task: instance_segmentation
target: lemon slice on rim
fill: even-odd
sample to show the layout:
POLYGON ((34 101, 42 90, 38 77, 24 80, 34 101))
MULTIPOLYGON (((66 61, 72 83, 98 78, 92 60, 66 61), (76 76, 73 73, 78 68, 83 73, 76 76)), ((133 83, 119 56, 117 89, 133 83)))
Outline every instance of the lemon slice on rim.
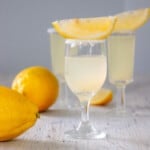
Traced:
POLYGON ((127 11, 122 13, 116 14, 117 20, 116 24, 115 25, 114 31, 112 32, 118 32, 133 31, 137 30, 139 28, 147 22, 150 18, 150 8, 142 8, 144 9, 139 9, 131 11, 127 11))
POLYGON ((102 88, 101 90, 97 92, 97 94, 93 97, 91 101, 91 105, 105 105, 109 103, 111 101, 112 101, 113 96, 113 92, 109 89, 106 89, 102 88))
POLYGON ((115 17, 99 17, 95 18, 85 18, 73 19, 69 19, 52 22, 52 24, 56 31, 62 36, 66 38, 76 39, 89 40, 104 39, 108 37, 112 32, 114 28, 116 21, 117 18, 115 17))

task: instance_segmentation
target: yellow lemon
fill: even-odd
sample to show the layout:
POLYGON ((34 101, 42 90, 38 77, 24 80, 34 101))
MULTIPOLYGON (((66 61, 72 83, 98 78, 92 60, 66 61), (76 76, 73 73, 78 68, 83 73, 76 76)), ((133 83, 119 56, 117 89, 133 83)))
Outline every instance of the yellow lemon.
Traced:
POLYGON ((136 30, 146 23, 150 18, 150 8, 145 8, 141 9, 135 10, 123 12, 116 15, 117 19, 117 21, 115 25, 113 33, 114 32, 119 32, 134 31, 136 30))
POLYGON ((77 39, 89 40, 104 39, 108 37, 112 32, 116 21, 116 17, 99 17, 95 18, 78 18, 62 20, 56 21, 52 23, 52 24, 57 32, 61 35, 66 38, 77 39))
POLYGON ((97 92, 95 96, 93 97, 91 101, 91 105, 105 105, 109 103, 111 101, 112 101, 113 96, 113 92, 111 90, 102 88, 101 90, 97 92))
POLYGON ((47 110, 52 104, 54 104, 57 98, 59 89, 59 86, 57 78, 53 75, 54 74, 47 69, 47 68, 40 66, 31 66, 33 67, 24 68, 26 69, 22 70, 18 73, 13 81, 12 85, 12 89, 16 90, 17 91, 27 97, 38 106, 40 112, 47 110))
POLYGON ((5 141, 10 140, 18 136, 34 125, 37 119, 38 115, 38 107, 30 101, 25 97, 17 92, 9 88, 2 86, 0 86, 0 141, 5 141))

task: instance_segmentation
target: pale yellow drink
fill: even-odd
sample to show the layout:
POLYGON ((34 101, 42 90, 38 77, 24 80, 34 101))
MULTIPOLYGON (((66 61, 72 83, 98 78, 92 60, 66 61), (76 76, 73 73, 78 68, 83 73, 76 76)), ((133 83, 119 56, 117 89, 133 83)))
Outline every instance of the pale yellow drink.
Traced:
POLYGON ((61 79, 65 78, 64 77, 64 59, 65 43, 65 39, 58 34, 55 30, 51 29, 49 30, 50 36, 50 47, 51 57, 52 69, 55 74, 61 79))
POLYGON ((108 60, 109 76, 110 82, 114 83, 121 82, 127 83, 132 81, 133 79, 134 62, 134 58, 135 40, 135 35, 132 33, 115 33, 117 34, 112 34, 108 39, 108 60))
MULTIPOLYGON (((89 94, 90 96, 93 92, 93 95, 103 84, 105 80, 107 68, 106 59, 107 58, 103 55, 97 55, 93 56, 85 56, 67 57, 66 55, 65 60, 65 78, 71 90, 78 96, 81 96, 82 94, 86 96, 85 97, 89 94)), ((83 96, 83 98, 80 97, 80 100, 89 100, 85 98, 83 96)))

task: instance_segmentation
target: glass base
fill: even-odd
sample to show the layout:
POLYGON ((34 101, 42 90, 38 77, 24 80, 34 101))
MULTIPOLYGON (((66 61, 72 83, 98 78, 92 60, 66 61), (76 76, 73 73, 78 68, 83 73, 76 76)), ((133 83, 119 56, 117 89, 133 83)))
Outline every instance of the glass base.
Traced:
POLYGON ((84 140, 89 139, 102 139, 106 138, 106 133, 104 132, 100 132, 95 129, 91 124, 90 122, 80 122, 80 123, 77 129, 75 129, 68 131, 65 132, 65 135, 70 138, 77 139, 86 139, 84 140))

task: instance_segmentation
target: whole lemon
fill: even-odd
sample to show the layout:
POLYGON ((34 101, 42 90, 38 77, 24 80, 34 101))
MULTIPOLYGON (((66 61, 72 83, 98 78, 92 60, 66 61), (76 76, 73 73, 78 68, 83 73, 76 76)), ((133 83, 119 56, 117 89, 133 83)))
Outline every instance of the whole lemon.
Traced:
POLYGON ((45 111, 53 104, 54 104, 57 98, 59 90, 59 84, 57 79, 53 73, 46 68, 42 66, 34 66, 26 68, 25 69, 20 71, 16 76, 12 83, 12 89, 16 90, 17 91, 27 97, 34 103, 38 106, 39 110, 39 112, 45 111))
POLYGON ((26 97, 11 89, 0 85, 0 141, 7 141, 12 139, 20 135, 27 130, 32 127, 35 123, 37 119, 38 115, 38 107, 33 103, 26 97))

